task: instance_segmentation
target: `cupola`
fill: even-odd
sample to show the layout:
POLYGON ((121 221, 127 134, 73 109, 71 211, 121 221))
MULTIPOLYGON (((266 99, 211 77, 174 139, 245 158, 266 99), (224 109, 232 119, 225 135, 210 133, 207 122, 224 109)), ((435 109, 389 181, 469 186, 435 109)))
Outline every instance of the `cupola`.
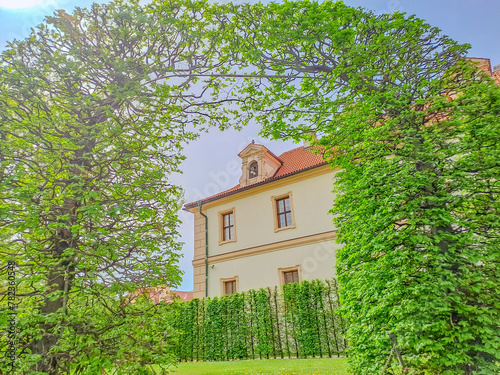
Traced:
POLYGON ((238 155, 242 160, 242 175, 239 182, 241 187, 243 187, 263 181, 274 176, 277 171, 282 164, 281 160, 271 152, 263 145, 256 144, 253 142, 243 149, 238 155))

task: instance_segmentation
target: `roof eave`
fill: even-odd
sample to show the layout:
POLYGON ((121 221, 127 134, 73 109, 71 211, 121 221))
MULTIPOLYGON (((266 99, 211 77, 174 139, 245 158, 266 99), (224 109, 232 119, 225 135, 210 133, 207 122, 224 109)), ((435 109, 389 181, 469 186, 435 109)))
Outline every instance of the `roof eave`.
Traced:
POLYGON ((276 181, 298 174, 306 171, 326 165, 328 165, 328 162, 323 162, 323 163, 316 165, 297 171, 278 177, 273 177, 258 183, 253 184, 218 196, 212 198, 204 199, 184 205, 183 210, 190 212, 190 208, 196 208, 199 202, 206 203, 212 202, 228 196, 229 196, 251 189, 255 187, 260 186, 276 181))

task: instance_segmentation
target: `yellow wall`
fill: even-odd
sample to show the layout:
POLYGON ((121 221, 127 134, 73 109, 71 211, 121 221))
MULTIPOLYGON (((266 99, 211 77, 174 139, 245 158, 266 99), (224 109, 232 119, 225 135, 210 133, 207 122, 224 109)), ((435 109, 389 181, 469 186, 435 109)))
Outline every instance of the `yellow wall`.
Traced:
MULTIPOLYGON (((221 295, 221 278, 238 277, 238 290, 243 291, 280 284, 278 268, 300 266, 301 280, 324 279, 334 277, 335 252, 340 246, 334 242, 335 230, 332 221, 333 217, 328 212, 333 203, 334 196, 331 192, 337 171, 331 171, 327 165, 317 168, 208 203, 203 206, 203 211, 208 217, 209 254, 208 285, 208 296, 221 295), (275 231, 273 203, 272 197, 285 194, 291 192, 293 211, 295 220, 293 229, 275 231), (219 212, 234 208, 235 212, 236 241, 220 244, 219 212)), ((195 297, 204 297, 205 292, 204 237, 204 219, 196 209, 191 211, 195 214, 195 256, 193 261, 195 284, 195 297)))
POLYGON ((221 295, 220 279, 229 277, 238 276, 238 291, 244 291, 271 286, 280 285, 278 268, 283 267, 292 267, 300 264, 301 280, 327 279, 332 278, 335 274, 334 268, 335 264, 335 250, 341 247, 332 240, 325 241, 251 256, 214 263, 209 266, 208 275, 208 288, 209 296, 217 296, 221 295))
POLYGON ((236 251, 257 246, 331 231, 335 229, 332 223, 333 216, 327 213, 332 208, 334 196, 331 192, 333 188, 333 179, 336 172, 330 171, 326 173, 304 180, 298 181, 291 184, 278 187, 207 209, 209 238, 209 256, 236 251), (281 195, 292 191, 292 201, 296 228, 283 230, 275 233, 272 196, 281 195), (219 245, 219 231, 218 212, 235 207, 235 227, 237 241, 219 245))

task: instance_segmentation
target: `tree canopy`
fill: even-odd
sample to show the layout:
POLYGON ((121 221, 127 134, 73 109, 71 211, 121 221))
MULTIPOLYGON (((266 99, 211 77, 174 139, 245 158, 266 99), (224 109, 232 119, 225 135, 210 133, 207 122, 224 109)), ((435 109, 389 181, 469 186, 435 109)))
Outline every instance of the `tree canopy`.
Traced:
POLYGON ((196 137, 190 125, 210 124, 224 127, 256 120, 262 125, 263 133, 274 138, 314 140, 326 159, 343 170, 336 174, 334 219, 343 248, 337 254, 337 272, 340 282, 343 314, 350 320, 349 339, 352 368, 357 375, 387 372, 491 374, 498 370, 500 345, 499 236, 499 90, 492 80, 464 59, 467 50, 420 19, 399 13, 380 15, 341 3, 305 1, 265 4, 209 4, 205 2, 116 2, 52 16, 25 40, 12 43, 0 60, 1 155, 0 252, 18 264, 19 326, 23 328, 18 352, 23 371, 34 370, 55 374, 68 368, 79 373, 93 373, 102 365, 148 370, 136 364, 168 363, 168 339, 168 325, 164 320, 139 326, 130 333, 116 328, 132 323, 142 307, 152 316, 155 307, 130 306, 112 298, 140 285, 174 284, 179 280, 177 227, 180 190, 169 182, 168 173, 178 170, 183 143, 196 137), (105 339, 85 341, 74 337, 101 337, 105 332, 129 339, 131 351, 112 349, 105 339))
MULTIPOLYGON (((136 372, 140 364, 171 362, 166 336, 171 336, 166 323, 168 316, 139 326, 134 321, 153 318, 155 306, 128 306, 123 299, 127 292, 143 286, 178 285, 181 273, 178 266, 181 246, 177 230, 182 190, 170 182, 169 174, 179 171, 184 144, 197 136, 190 127, 198 110, 197 102, 205 93, 191 90, 197 79, 189 73, 210 68, 213 49, 202 42, 197 34, 204 30, 201 12, 195 4, 157 2, 142 6, 137 2, 117 1, 106 5, 93 4, 89 9, 77 9, 71 15, 61 11, 48 18, 25 40, 12 42, 0 57, 0 239, 1 259, 15 262, 17 301, 16 369, 24 373, 35 371, 46 373, 98 373, 103 365, 115 364, 125 373, 136 372)), ((2 323, 7 322, 9 309, 0 310, 2 323)), ((9 358, 3 357, 2 370, 10 366, 9 358)), ((0 343, 4 352, 8 343, 4 335, 0 343)))
POLYGON ((399 13, 378 15, 366 10, 349 7, 341 3, 300 1, 226 7, 221 33, 226 33, 227 56, 233 58, 234 67, 249 69, 250 76, 235 89, 243 110, 239 115, 244 120, 249 115, 261 123, 264 133, 276 139, 314 139, 313 131, 318 138, 315 143, 332 166, 343 168, 336 176, 334 214, 338 238, 345 246, 337 253, 337 268, 344 314, 350 320, 349 337, 352 368, 357 375, 394 371, 445 374, 467 373, 490 374, 498 372, 500 343, 499 236, 499 127, 500 91, 490 77, 464 58, 468 46, 458 44, 422 20, 399 13))

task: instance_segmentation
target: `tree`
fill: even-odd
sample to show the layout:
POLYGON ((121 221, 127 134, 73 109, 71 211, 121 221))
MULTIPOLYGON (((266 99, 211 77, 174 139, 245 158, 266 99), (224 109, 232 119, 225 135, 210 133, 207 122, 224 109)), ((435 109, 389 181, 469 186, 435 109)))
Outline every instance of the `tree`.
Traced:
POLYGON ((241 122, 255 117, 262 125, 264 133, 276 139, 313 139, 312 130, 320 137, 316 144, 331 164, 342 168, 336 179, 334 212, 339 240, 345 245, 337 254, 337 268, 344 314, 350 320, 349 337, 352 368, 356 374, 372 374, 386 371, 441 374, 493 374, 499 370, 500 273, 499 164, 500 149, 499 128, 500 92, 491 79, 464 60, 467 46, 459 45, 420 19, 402 14, 376 15, 369 11, 346 6, 341 3, 301 1, 262 5, 226 5, 219 32, 226 34, 225 52, 236 68, 246 67, 249 75, 234 90, 242 107, 241 122), (389 360, 400 352, 400 364, 389 360))
MULTIPOLYGON (((25 40, 12 42, 0 58, 0 159, 0 251, 3 268, 8 260, 15 262, 18 303, 17 318, 16 368, 23 373, 73 374, 96 374, 101 367, 114 366, 124 373, 148 373, 147 363, 170 364, 168 314, 150 323, 158 308, 144 303, 130 306, 124 298, 127 292, 141 286, 178 285, 181 273, 177 265, 181 246, 177 232, 181 190, 170 182, 168 174, 179 171, 183 144, 196 136, 190 127, 203 104, 199 101, 212 91, 208 81, 198 91, 196 74, 211 69, 215 49, 209 44, 203 44, 199 36, 203 28, 203 2, 155 2, 142 6, 137 2, 116 1, 107 5, 94 5, 89 9, 78 9, 71 15, 61 11, 50 17, 25 40)), ((6 290, 2 288, 3 306, 0 312, 2 323, 7 321, 6 290)), ((218 122, 218 117, 206 113, 195 122, 218 122)), ((0 350, 5 351, 8 345, 7 332, 2 331, 0 350)), ((0 367, 2 372, 9 368, 9 358, 3 357, 0 367)), ((218 103, 212 102, 209 107, 216 111, 218 103)), ((2 272, 2 287, 6 279, 2 272)))
POLYGON ((183 142, 195 137, 187 125, 207 122, 224 127, 234 118, 242 125, 255 117, 263 126, 263 131, 275 138, 312 139, 315 131, 325 158, 344 170, 337 174, 335 212, 339 238, 346 246, 336 255, 344 314, 350 321, 349 335, 354 373, 401 372, 388 359, 398 352, 405 371, 449 374, 458 373, 492 374, 498 365, 500 299, 499 294, 499 90, 490 80, 462 61, 467 50, 421 20, 401 14, 378 15, 340 3, 301 1, 251 5, 209 5, 203 2, 131 4, 121 2, 54 16, 23 42, 16 42, 2 55, 0 95, 2 125, 0 143, 2 197, 0 205, 2 256, 19 264, 18 289, 21 293, 18 325, 22 331, 18 355, 25 371, 93 373, 101 367, 114 366, 123 371, 149 372, 148 363, 169 364, 168 337, 157 335, 168 329, 168 321, 139 325, 141 311, 152 316, 157 311, 148 305, 130 306, 123 299, 113 300, 130 288, 178 281, 176 228, 179 191, 165 176, 177 169, 183 142), (130 351, 109 345, 109 340, 123 339, 132 346, 130 351), (146 348, 161 348, 157 355, 146 348), (220 108, 226 102, 240 105, 220 108))

